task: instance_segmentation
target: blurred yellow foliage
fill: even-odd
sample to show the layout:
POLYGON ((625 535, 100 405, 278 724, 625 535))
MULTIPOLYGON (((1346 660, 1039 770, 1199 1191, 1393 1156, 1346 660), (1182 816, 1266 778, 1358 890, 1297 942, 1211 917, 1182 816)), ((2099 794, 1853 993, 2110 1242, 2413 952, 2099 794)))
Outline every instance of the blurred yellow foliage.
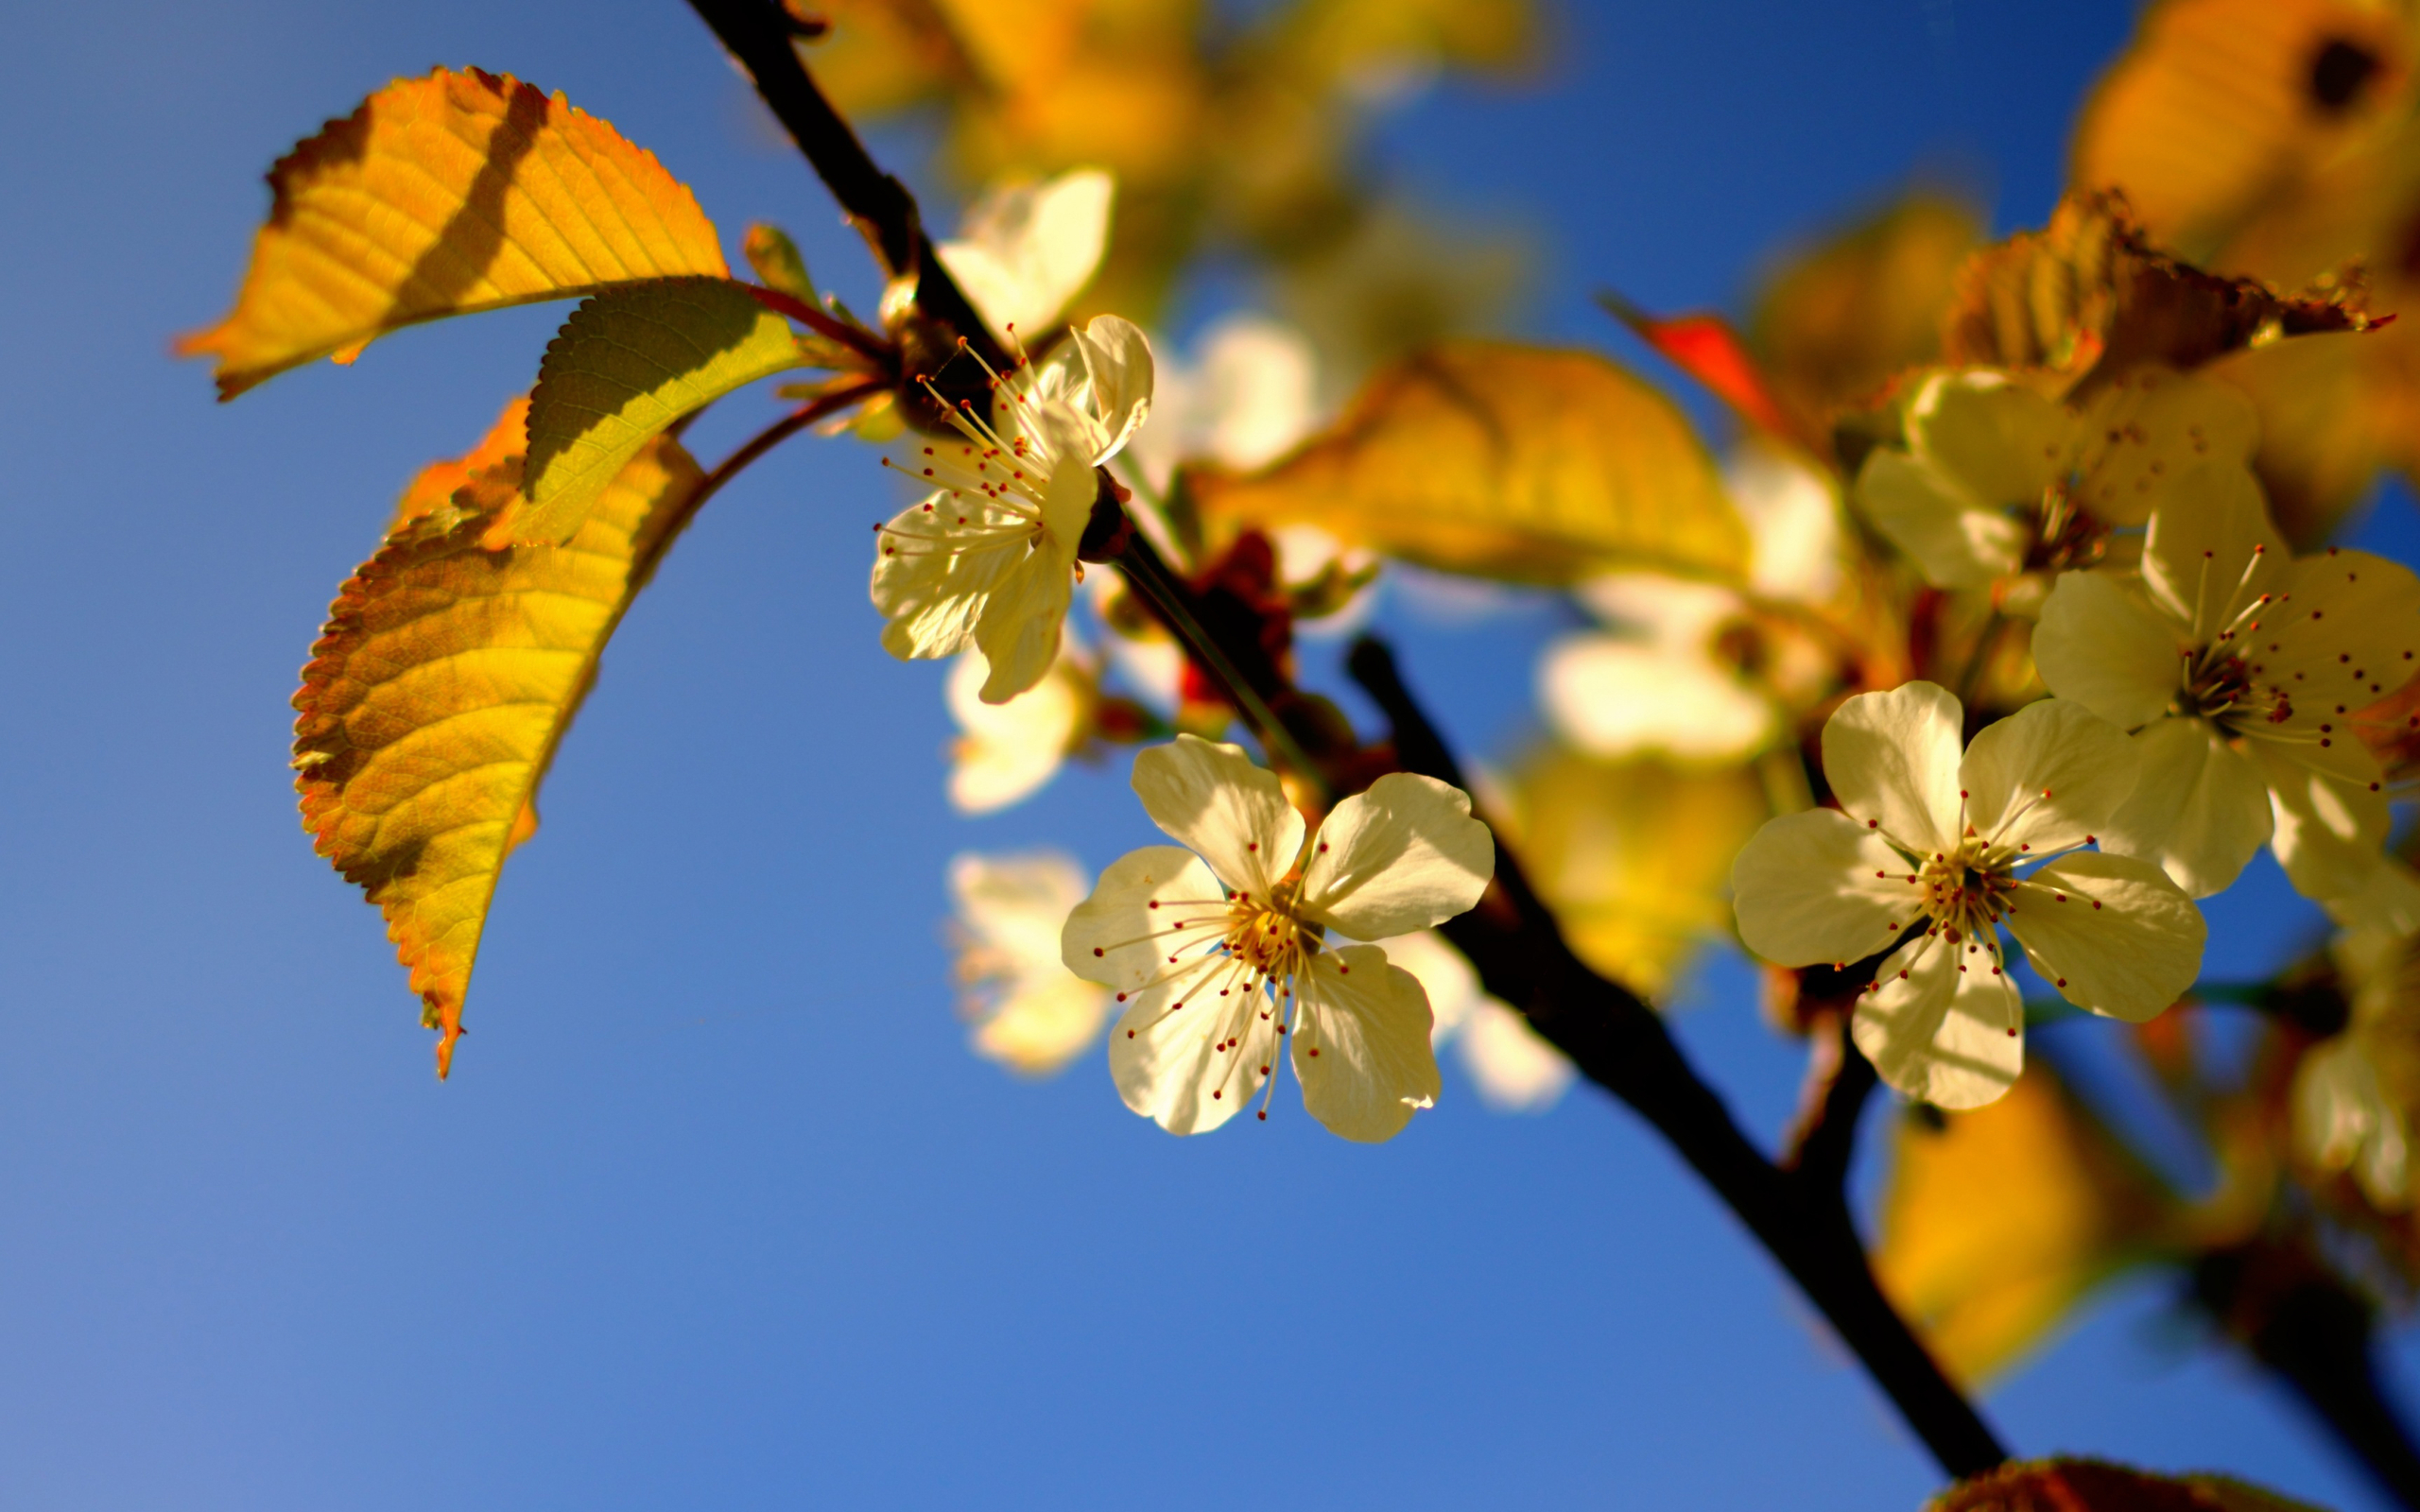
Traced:
POLYGON ((2091 1288, 2128 1264, 2152 1257, 2174 1233, 2176 1209, 2159 1186, 2069 1093, 2048 1065, 2035 1061, 1999 1102, 1950 1116, 1938 1132, 1910 1118, 1898 1124, 1875 1264, 1884 1289, 1918 1325, 1952 1377, 1970 1383, 1992 1375, 2034 1344, 2091 1288))
POLYGON ((1509 827, 1530 881, 1555 910, 1568 942, 1583 962, 1650 998, 1667 992, 1693 950, 1730 928, 1729 879, 1734 855, 1771 813, 1762 787, 1752 771, 1685 772, 1653 761, 1600 762, 1550 746, 1535 752, 1512 774, 1509 827))

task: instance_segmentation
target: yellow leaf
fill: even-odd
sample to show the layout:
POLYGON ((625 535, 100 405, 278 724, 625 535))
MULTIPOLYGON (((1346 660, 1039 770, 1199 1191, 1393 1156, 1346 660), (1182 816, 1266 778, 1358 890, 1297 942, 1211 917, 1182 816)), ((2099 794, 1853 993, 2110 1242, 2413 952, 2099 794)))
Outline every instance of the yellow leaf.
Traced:
POLYGON ((1907 1119, 1899 1126, 1874 1266, 1885 1290, 1919 1325, 1948 1373, 1962 1381, 1979 1381, 2012 1362, 2099 1282, 2130 1263, 2151 1257, 2171 1231, 2172 1206, 2154 1181, 2075 1101, 2046 1064, 2035 1061, 2003 1099, 1979 1109, 1950 1115, 1938 1132, 1907 1119))
POLYGON ((233 312, 216 326, 182 338, 180 354, 215 356, 220 398, 229 399, 279 371, 420 320, 586 293, 631 280, 686 274, 727 276, 716 232, 685 187, 604 123, 509 76, 439 70, 424 78, 397 81, 298 146, 270 171, 273 202, 233 312))
POLYGON ((1783 266, 1766 284, 1755 304, 1747 334, 1782 397, 1806 421, 1820 425, 1839 410, 1864 403, 1901 371, 1931 362, 1939 352, 1942 315, 1949 302, 1958 268, 1982 237, 1976 211, 1957 199, 1918 192, 1828 238, 1783 266))
POLYGON ((807 364, 810 354, 783 318, 760 304, 746 285, 726 279, 686 278, 625 285, 583 301, 549 346, 528 405, 527 478, 527 510, 513 527, 516 540, 553 544, 570 539, 594 502, 648 440, 683 416, 745 384, 807 364))
MULTIPOLYGON (((406 517, 340 591, 298 691, 294 762, 303 820, 322 853, 381 908, 427 1023, 441 1030, 439 1074, 447 1073, 490 901, 507 852, 536 828, 534 796, 563 732, 594 679, 602 647, 682 524, 701 472, 677 442, 657 437, 605 490, 578 534, 564 546, 513 545, 500 540, 516 499, 521 459, 512 455, 481 471, 447 501, 406 517)), ((522 406, 516 401, 475 456, 518 439, 522 406)))
POLYGON ((2318 1512, 2312 1506, 2220 1474, 2191 1473, 2176 1477, 2157 1475, 2105 1462, 2076 1457, 2007 1464, 1959 1484, 1927 1503, 1924 1512, 2318 1512))
POLYGON ((1595 354, 1478 342, 1444 344, 1378 374, 1329 432, 1271 470, 1248 477, 1208 472, 1192 477, 1193 497, 1206 519, 1236 526, 1314 523, 1343 541, 1439 569, 1560 586, 1613 567, 1651 567, 1699 577, 1737 578, 1747 564, 1748 537, 1707 454, 1676 406, 1636 378, 1595 354))
POLYGON ((1729 877, 1735 855, 1771 813, 1760 783, 1747 771, 1684 772, 1649 760, 1606 763, 1550 747, 1528 759, 1512 775, 1512 840, 1532 885, 1554 908, 1572 949, 1592 968, 1651 998, 1666 992, 1692 951, 1730 928, 1729 877))

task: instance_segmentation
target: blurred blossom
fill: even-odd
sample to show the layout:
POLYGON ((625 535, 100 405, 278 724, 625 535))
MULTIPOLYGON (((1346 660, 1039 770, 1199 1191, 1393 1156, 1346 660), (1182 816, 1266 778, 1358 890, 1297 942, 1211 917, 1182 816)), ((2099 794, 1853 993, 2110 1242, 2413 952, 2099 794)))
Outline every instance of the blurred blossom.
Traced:
POLYGON ((960 854, 950 863, 949 883, 957 911, 954 943, 962 1013, 974 1025, 970 1040, 975 1051, 1028 1076, 1057 1073, 1097 1040, 1109 1006, 1109 992, 1070 973, 1061 961, 1061 933, 1067 916, 1088 890, 1089 879, 1072 859, 1054 850, 1002 856, 960 854))
MULTIPOLYGON (((2257 428, 2250 404, 2239 391, 2216 380, 2147 366, 2109 383, 2082 409, 2064 405, 2005 373, 1985 369, 1936 371, 1915 387, 1906 417, 1906 448, 1881 447, 1870 454, 1858 474, 1854 496, 1866 517, 1938 587, 1979 591, 2024 574, 2091 566, 2100 558, 2110 529, 2142 524, 2166 499, 2198 497, 2225 472, 2244 473, 2257 428)), ((2004 608, 2030 617, 2039 607, 2039 589, 2004 594, 2004 608)))
POLYGON ((1727 489, 1748 527, 1752 542, 1751 589, 1766 597, 1807 604, 1828 603, 1840 586, 1844 535, 1840 498, 1829 475, 1795 454, 1753 443, 1733 454, 1724 472, 1727 489))
POLYGON ((983 703, 978 694, 989 675, 981 652, 970 649, 959 656, 951 668, 944 691, 949 710, 962 733, 951 747, 950 801, 961 814, 988 813, 1017 802, 1044 786, 1085 738, 1098 682, 1094 665, 1068 639, 1049 671, 1033 688, 1003 704, 983 703))
POLYGON ((1717 638, 1743 610, 1736 593, 1717 586, 1640 573, 1602 577, 1583 586, 1580 596, 1613 628, 1566 636, 1548 647, 1539 667, 1540 700, 1551 728, 1579 750, 1606 759, 1656 753, 1686 761, 1721 761, 1745 757, 1772 742, 1780 728, 1772 700, 1741 677, 1737 666, 1717 659, 1717 638))
POLYGON ((1432 1046, 1453 1041, 1484 1106, 1496 1112, 1543 1112, 1556 1104, 1576 1075, 1575 1068, 1562 1053, 1538 1035, 1520 1013, 1484 991, 1469 960, 1433 930, 1377 941, 1392 961, 1421 980, 1432 1012, 1432 1046))
POLYGON ((1107 244, 1115 181, 1106 171, 1080 168, 1041 183, 1010 183, 994 187, 967 210, 959 238, 941 243, 936 250, 951 275, 997 335, 1031 342, 1058 321, 1071 301, 1094 278, 1107 244))
POLYGON ((1308 339, 1293 328, 1261 315, 1242 313, 1222 318, 1195 337, 1192 361, 1163 360, 1158 372, 1153 423, 1129 452, 1152 493, 1163 493, 1177 464, 1204 459, 1246 471, 1276 459, 1307 434, 1317 421, 1317 363, 1308 339))
POLYGON ((2297 1151, 2326 1173, 2350 1173, 2368 1201, 2383 1212, 2400 1212, 2411 1207, 2411 1143, 2414 1105, 2420 1102, 2420 965, 2409 941, 2377 930, 2355 930, 2340 935, 2331 949, 2349 989, 2351 1016, 2345 1031, 2311 1049, 2298 1064, 2292 1096, 2292 1129, 2297 1151))

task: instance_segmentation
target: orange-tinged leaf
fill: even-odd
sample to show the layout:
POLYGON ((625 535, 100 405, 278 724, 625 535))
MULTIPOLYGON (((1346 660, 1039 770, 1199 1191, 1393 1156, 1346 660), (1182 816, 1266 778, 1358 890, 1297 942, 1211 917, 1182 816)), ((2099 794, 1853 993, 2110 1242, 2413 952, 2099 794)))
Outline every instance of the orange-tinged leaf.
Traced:
POLYGON ((1772 384, 1729 320, 1715 313, 1696 313, 1658 318, 1611 293, 1599 293, 1599 301, 1634 333, 1726 403, 1740 419, 1753 427, 1805 446, 1807 442, 1773 391, 1772 384))
MULTIPOLYGON (((507 853, 536 830, 535 794, 563 733, 593 680, 604 644, 683 521, 701 472, 676 441, 656 437, 603 492, 576 536, 563 546, 509 544, 505 516, 515 507, 522 458, 510 455, 479 472, 444 502, 406 517, 339 593, 296 696, 295 766, 303 819, 320 851, 380 907, 429 1026, 440 1029, 439 1075, 447 1074, 490 901, 507 853)), ((516 401, 474 457, 506 447, 520 437, 524 406, 516 401)), ((406 502, 440 483, 458 463, 439 463, 406 492, 406 502)))
POLYGON ((1969 1382, 1989 1376, 2036 1342, 2092 1288, 2128 1264, 2150 1257, 2173 1231, 2174 1208, 2156 1184, 2068 1093, 2047 1065, 2037 1060, 1999 1102, 1950 1116, 1938 1133, 1907 1121, 1898 1131, 1874 1267, 1887 1294, 1916 1321, 1951 1376, 1969 1382))
POLYGON ((2152 362, 2187 369, 2229 352, 2288 336, 2367 330, 2379 323, 2367 316, 2359 281, 2346 279, 2330 290, 2286 298, 2255 280, 2221 277, 2189 266, 2152 246, 2119 193, 2069 193, 2043 232, 2022 233, 1976 254, 1962 271, 1945 329, 1945 356, 1950 363, 2040 370, 2066 384, 2152 362))
POLYGON ((2311 1506, 2225 1476, 2193 1472, 2178 1477, 2156 1475, 2106 1462, 2077 1458, 2059 1458, 2005 1465, 1962 1482, 1927 1503, 1924 1512, 2317 1512, 2311 1506))
POLYGON ((399 327, 441 317, 584 294, 631 280, 686 274, 728 276, 716 232, 687 189, 604 122, 509 76, 438 70, 426 77, 394 82, 296 148, 270 171, 273 202, 233 312, 217 325, 183 338, 180 354, 215 356, 220 398, 229 399, 277 372, 322 355, 354 353, 372 338, 399 327))
POLYGON ((1932 362, 1939 353, 1942 315, 1949 304, 1958 269, 1983 237, 1979 214, 1961 201, 1936 193, 1915 192, 1782 264, 1759 293, 1747 330, 1749 341, 1785 404, 1820 427, 1842 409, 1866 404, 1898 373, 1932 362))
POLYGON ((1735 578, 1743 572, 1749 551, 1746 530, 1702 443, 1671 402, 1627 371, 1592 353, 1470 341, 1443 344, 1378 373, 1328 432, 1270 470, 1248 477, 1208 471, 1192 476, 1193 497, 1205 518, 1224 527, 1314 523, 1342 540, 1440 570, 1560 586, 1615 567, 1654 568, 1700 577, 1735 578))
POLYGON ((452 504, 455 494, 479 475, 526 452, 527 419, 530 403, 527 395, 509 401, 500 418, 475 447, 462 456, 431 463, 417 474, 401 496, 388 526, 390 535, 409 522, 452 504))

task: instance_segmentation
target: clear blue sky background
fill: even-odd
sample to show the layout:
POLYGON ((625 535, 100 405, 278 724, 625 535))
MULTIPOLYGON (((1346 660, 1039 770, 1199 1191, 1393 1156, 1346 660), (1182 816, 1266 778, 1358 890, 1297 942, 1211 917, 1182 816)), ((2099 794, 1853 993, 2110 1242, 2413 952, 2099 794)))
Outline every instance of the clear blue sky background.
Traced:
MULTIPOLYGON (((1937 1483, 1931 1466, 1735 1226, 1626 1113, 1583 1089, 1544 1119, 1489 1118, 1449 1070, 1447 1104, 1383 1149, 1346 1147, 1299 1114, 1181 1143, 1123 1111, 1097 1063, 1044 1085, 1018 1084, 963 1052, 937 936, 950 853, 1057 840, 1098 864, 1152 837, 1115 769, 1072 775, 1026 809, 967 825, 942 804, 940 674, 883 657, 865 598, 866 526, 890 497, 862 449, 798 444, 715 504, 628 621, 501 893, 455 1081, 442 1087, 375 916, 309 851, 287 786, 288 692, 329 597, 417 465, 464 447, 530 374, 559 310, 403 334, 350 369, 306 369, 224 409, 164 343, 225 307, 279 153, 393 75, 472 61, 559 88, 658 152, 733 236, 752 216, 788 222, 821 270, 859 266, 804 168, 753 135, 740 85, 679 4, 223 4, 10 7, 0 217, 0 1505, 39 1509, 1525 1505, 1911 1509, 1937 1483)), ((1552 249, 1533 328, 1564 340, 1605 340, 1583 295, 1599 279, 1661 307, 1734 301, 1775 246, 1929 169, 1977 186, 2007 226, 2047 212, 2071 109, 2126 27, 2118 5, 1711 2, 1573 9, 1543 90, 1431 95, 1382 134, 1386 168, 1469 215, 1517 215, 1552 249)), ((2374 1503, 2262 1383, 2181 1328, 2155 1285, 2123 1291, 1988 1402, 2014 1445, 2237 1471, 2347 1509, 2374 1503)), ((1478 749, 1518 730, 1537 614, 1464 640, 1408 625, 1415 674, 1478 749)), ((1794 1057, 1758 1028, 1736 971, 1713 970, 1683 1031, 1761 1131, 1786 1115, 1794 1057)), ((2247 967, 2290 930, 2256 904, 2221 915, 2247 967)))

